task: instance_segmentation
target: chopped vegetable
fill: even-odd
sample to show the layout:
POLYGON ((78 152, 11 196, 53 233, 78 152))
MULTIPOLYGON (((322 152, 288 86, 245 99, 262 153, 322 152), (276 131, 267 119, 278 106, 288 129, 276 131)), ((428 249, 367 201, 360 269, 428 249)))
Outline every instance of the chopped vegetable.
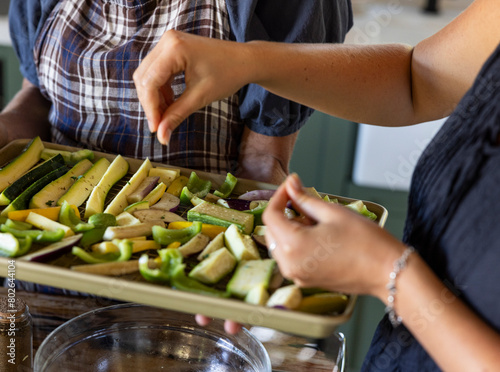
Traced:
POLYGON ((374 213, 368 210, 365 204, 361 200, 357 200, 346 205, 346 207, 362 215, 367 217, 372 220, 376 220, 378 216, 374 213))
POLYGON ((183 189, 187 184, 189 180, 189 178, 185 176, 180 176, 174 180, 171 184, 166 191, 167 192, 175 196, 179 197, 183 189))
POLYGON ((163 246, 166 246, 172 243, 177 241, 183 243, 187 242, 201 231, 202 225, 200 222, 195 222, 190 226, 183 229, 176 229, 178 230, 162 228, 158 226, 154 226, 152 230, 154 240, 163 246))
POLYGON ((0 233, 0 256, 9 257, 15 257, 23 255, 27 253, 31 247, 32 240, 30 236, 27 236, 23 239, 19 239, 9 232, 4 233, 0 233))
POLYGON ((203 283, 210 284, 214 284, 218 282, 233 270, 237 263, 237 262, 233 255, 224 247, 212 253, 211 253, 202 261, 198 264, 190 271, 189 276, 203 283))
POLYGON ((178 249, 180 253, 185 257, 190 255, 202 251, 206 247, 209 242, 210 238, 206 235, 200 232, 201 233, 197 234, 188 241, 182 245, 178 249))
POLYGON ((44 147, 43 143, 40 137, 36 137, 29 142, 20 154, 0 170, 0 191, 4 191, 5 188, 14 182, 36 164, 39 160, 44 147))
POLYGON ((224 182, 220 187, 219 189, 214 192, 214 195, 217 196, 221 198, 228 198, 233 191, 237 183, 237 179, 235 176, 228 172, 226 176, 226 178, 224 182))
POLYGON ((227 289, 232 295, 243 299, 255 286, 264 286, 264 288, 268 288, 270 280, 274 270, 276 263, 274 259, 265 259, 263 260, 259 260, 243 261, 239 263, 234 274, 233 275, 228 284, 227 289))
POLYGON ((265 306, 272 307, 284 308, 293 310, 298 308, 302 300, 302 294, 300 288, 295 285, 287 285, 289 286, 282 287, 276 290, 270 297, 265 306))
POLYGON ((161 228, 165 225, 163 223, 151 222, 142 222, 144 223, 133 224, 135 225, 114 226, 108 227, 105 232, 103 238, 104 240, 123 239, 130 238, 138 236, 149 236, 153 234, 153 228, 161 228))
POLYGON ((104 206, 106 197, 112 186, 125 176, 129 168, 129 164, 121 155, 117 155, 104 174, 97 185, 92 191, 87 201, 85 211, 84 217, 87 218, 96 213, 100 213, 104 211, 104 206))
MULTIPOLYGON (((221 233, 225 232, 228 228, 222 226, 203 223, 202 222, 201 232, 206 235, 210 237, 212 239, 214 238, 221 233)), ((171 229, 183 229, 192 226, 193 222, 183 221, 176 221, 169 223, 168 228, 171 229)))
POLYGON ((143 162, 139 168, 108 205, 104 212, 112 214, 116 216, 120 214, 129 203, 127 201, 127 197, 140 185, 143 180, 147 177, 148 173, 152 167, 151 161, 147 157, 143 162))
POLYGON ((117 276, 129 274, 139 271, 139 260, 131 260, 129 261, 113 262, 109 262, 93 264, 85 264, 72 266, 71 269, 75 271, 92 274, 100 275, 117 276))
POLYGON ((65 235, 64 230, 58 229, 53 231, 47 230, 18 230, 7 226, 4 224, 0 226, 0 231, 5 233, 9 233, 19 239, 25 239, 30 238, 32 241, 40 243, 50 243, 60 241, 65 235))
POLYGON ((79 207, 87 200, 92 191, 100 181, 110 165, 110 161, 105 158, 101 158, 94 163, 94 164, 83 176, 78 178, 64 195, 62 195, 56 203, 60 206, 65 201, 72 205, 79 207))
POLYGON ((84 232, 92 229, 95 227, 92 223, 84 222, 81 220, 78 212, 78 216, 68 203, 64 201, 61 207, 59 218, 59 222, 71 228, 75 232, 84 232))
POLYGON ((7 205, 17 198, 18 196, 36 181, 52 171, 59 168, 64 165, 64 159, 60 156, 56 156, 53 158, 48 160, 37 166, 33 168, 16 180, 6 188, 3 191, 0 196, 0 205, 7 205))
POLYGON ((131 241, 127 239, 125 239, 118 242, 119 252, 115 253, 111 253, 103 254, 87 252, 81 248, 77 247, 72 247, 72 253, 82 260, 87 263, 94 263, 115 262, 128 261, 132 254, 133 247, 131 241))
POLYGON ((42 230, 55 231, 62 229, 65 233, 65 237, 69 236, 74 235, 73 230, 68 226, 64 225, 60 223, 47 218, 41 215, 31 212, 26 219, 26 222, 30 223, 34 226, 42 230))
POLYGON ((80 240, 83 234, 71 235, 73 236, 66 237, 57 242, 51 244, 35 252, 20 257, 20 259, 29 261, 40 262, 46 262, 58 257, 71 251, 72 247, 76 245, 80 240))
POLYGON ((78 163, 66 173, 48 184, 32 197, 31 201, 29 203, 29 208, 43 208, 49 206, 55 206, 57 202, 74 183, 78 177, 82 175, 91 168, 93 164, 87 158, 78 163))
MULTIPOLYGON (((54 221, 58 220, 60 210, 60 206, 53 207, 38 209, 27 209, 15 211, 8 212, 8 218, 12 220, 21 221, 25 221, 28 216, 31 212, 41 215, 54 221)), ((75 205, 71 205, 75 212, 75 213, 79 213, 78 209, 75 205)))
POLYGON ((83 160, 88 160, 90 161, 94 159, 94 152, 88 149, 83 149, 73 152, 69 151, 52 149, 44 148, 41 154, 41 159, 49 159, 59 154, 64 160, 67 165, 72 166, 83 160))
POLYGON ((127 203, 132 204, 142 201, 158 184, 160 177, 156 176, 149 176, 144 178, 137 188, 131 194, 127 196, 127 203))
POLYGON ((196 196, 200 198, 204 198, 210 190, 211 186, 211 181, 199 178, 196 172, 191 172, 187 185, 183 188, 181 193, 180 198, 181 203, 189 205, 192 197, 196 196))
POLYGON ((199 221, 205 223, 227 227, 233 224, 237 225, 240 230, 247 234, 252 232, 254 225, 254 215, 235 210, 223 207, 219 205, 206 202, 202 202, 188 211, 187 216, 188 221, 199 221))
POLYGON ((225 244, 226 246, 235 257, 238 261, 253 260, 260 260, 260 255, 255 242, 249 235, 244 234, 240 232, 236 225, 231 225, 224 234, 225 244))

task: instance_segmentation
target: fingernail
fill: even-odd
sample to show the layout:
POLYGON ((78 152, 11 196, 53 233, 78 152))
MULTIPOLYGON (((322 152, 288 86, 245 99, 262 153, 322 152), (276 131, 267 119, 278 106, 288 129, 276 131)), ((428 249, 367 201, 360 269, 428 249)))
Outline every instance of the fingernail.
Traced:
POLYGON ((302 189, 302 183, 297 173, 293 173, 289 175, 290 182, 293 188, 299 191, 302 189))
POLYGON ((166 129, 165 132, 165 145, 167 145, 168 147, 171 138, 172 132, 172 130, 170 129, 166 129))

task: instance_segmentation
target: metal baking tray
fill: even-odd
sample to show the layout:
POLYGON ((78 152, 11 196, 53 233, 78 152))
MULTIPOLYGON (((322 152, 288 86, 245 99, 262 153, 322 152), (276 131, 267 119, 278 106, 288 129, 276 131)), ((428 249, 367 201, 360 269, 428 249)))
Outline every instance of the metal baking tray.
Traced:
MULTIPOLYGON (((8 273, 15 274, 15 279, 51 286, 124 301, 129 301, 194 314, 203 314, 210 317, 235 320, 239 323, 267 327, 304 337, 317 338, 328 338, 340 324, 347 322, 351 316, 356 302, 356 295, 350 295, 348 304, 344 312, 338 315, 318 315, 253 305, 234 299, 223 299, 174 290, 168 287, 126 277, 111 277, 77 272, 70 269, 59 261, 44 263, 36 263, 15 259, 14 270, 8 268, 12 259, 0 257, 0 276, 7 277, 8 273)), ((0 166, 4 165, 20 153, 30 140, 15 140, 0 150, 0 166)), ((250 190, 261 189, 276 189, 275 185, 243 179, 239 179, 238 183, 234 191, 236 195, 250 190)), ((382 227, 385 223, 388 213, 384 207, 375 203, 364 201, 368 208, 378 216, 377 223, 382 227)), ((224 182, 225 175, 196 171, 199 176, 211 180, 216 187, 224 182)), ((126 158, 130 165, 129 177, 139 168, 143 160, 126 158)), ((50 143, 43 143, 48 148, 75 151, 77 148, 58 145, 50 143)), ((105 157, 112 160, 116 155, 95 152, 96 158, 105 157)), ((343 202, 349 202, 355 199, 326 194, 343 202)), ((183 175, 189 176, 191 169, 180 168, 183 175)), ((154 167, 167 165, 153 162, 154 167)), ((120 182, 126 182, 127 177, 120 182)))

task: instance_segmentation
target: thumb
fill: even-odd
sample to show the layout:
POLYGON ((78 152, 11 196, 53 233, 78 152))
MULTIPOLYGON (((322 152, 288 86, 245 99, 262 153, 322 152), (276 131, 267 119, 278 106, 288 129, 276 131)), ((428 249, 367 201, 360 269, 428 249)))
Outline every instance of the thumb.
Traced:
POLYGON ((334 204, 326 202, 325 201, 309 195, 305 192, 301 182, 297 174, 291 174, 287 179, 285 184, 286 190, 295 208, 303 214, 314 221, 320 222, 330 220, 335 213, 336 209, 334 204))

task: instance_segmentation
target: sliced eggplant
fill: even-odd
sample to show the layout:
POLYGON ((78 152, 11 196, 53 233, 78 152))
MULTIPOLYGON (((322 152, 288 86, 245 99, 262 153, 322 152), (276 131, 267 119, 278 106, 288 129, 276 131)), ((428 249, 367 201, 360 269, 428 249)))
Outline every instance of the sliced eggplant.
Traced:
POLYGON ((66 253, 70 252, 72 248, 78 244, 83 234, 71 235, 73 236, 66 237, 59 241, 49 245, 35 252, 19 257, 19 259, 24 260, 38 262, 46 262, 56 258, 66 253))
POLYGON ((164 210, 172 212, 175 212, 178 208, 180 204, 180 198, 169 193, 165 192, 161 198, 158 202, 150 206, 151 209, 157 209, 164 210))
POLYGON ((160 177, 156 176, 148 176, 142 181, 134 192, 127 196, 127 201, 129 204, 133 204, 143 200, 156 186, 158 184, 160 177))
POLYGON ((152 221, 157 221, 159 220, 165 222, 163 223, 168 223, 176 221, 185 221, 184 218, 174 213, 167 210, 156 209, 152 209, 137 210, 133 212, 133 216, 140 220, 141 222, 152 221))

